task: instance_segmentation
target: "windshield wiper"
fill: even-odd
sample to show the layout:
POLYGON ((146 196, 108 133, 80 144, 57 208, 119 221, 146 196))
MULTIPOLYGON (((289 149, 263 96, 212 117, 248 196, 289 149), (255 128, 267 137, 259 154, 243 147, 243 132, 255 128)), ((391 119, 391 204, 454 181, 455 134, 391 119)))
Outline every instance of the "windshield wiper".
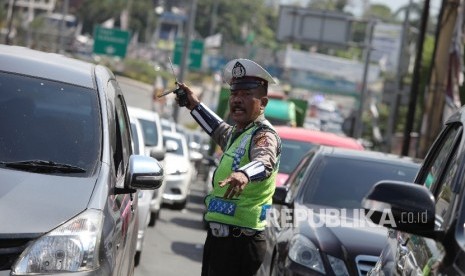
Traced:
POLYGON ((7 167, 21 169, 29 171, 51 172, 70 173, 78 173, 87 172, 82 168, 77 166, 61 163, 51 161, 39 160, 24 160, 26 161, 10 162, 0 162, 0 165, 7 167))

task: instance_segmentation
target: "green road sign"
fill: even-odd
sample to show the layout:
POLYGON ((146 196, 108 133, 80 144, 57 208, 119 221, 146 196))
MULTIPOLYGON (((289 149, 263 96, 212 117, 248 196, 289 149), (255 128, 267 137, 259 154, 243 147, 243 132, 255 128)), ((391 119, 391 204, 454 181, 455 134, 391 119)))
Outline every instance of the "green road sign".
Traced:
MULTIPOLYGON (((202 61, 202 57, 204 49, 204 45, 203 41, 199 40, 192 40, 190 45, 189 52, 189 58, 187 62, 189 69, 197 69, 197 70, 201 69, 202 61)), ((175 46, 173 53, 173 63, 177 65, 181 65, 181 60, 183 52, 184 45, 184 41, 181 37, 180 39, 176 39, 175 46)))
POLYGON ((124 58, 126 54, 127 46, 129 43, 130 37, 130 33, 127 31, 119 29, 115 29, 105 28, 97 25, 94 29, 94 43, 93 52, 96 54, 101 54, 113 56, 118 56, 124 58))

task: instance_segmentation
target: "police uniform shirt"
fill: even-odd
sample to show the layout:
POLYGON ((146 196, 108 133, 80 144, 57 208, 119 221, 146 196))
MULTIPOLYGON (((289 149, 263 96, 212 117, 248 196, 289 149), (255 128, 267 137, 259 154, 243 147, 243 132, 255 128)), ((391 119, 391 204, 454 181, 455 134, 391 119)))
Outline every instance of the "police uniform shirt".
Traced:
MULTIPOLYGON (((269 177, 277 164, 277 157, 279 152, 278 139, 274 133, 267 128, 262 128, 256 132, 252 139, 253 140, 250 145, 250 157, 251 161, 261 161, 265 167, 265 178, 269 177)), ((244 131, 236 128, 233 134, 233 127, 223 121, 220 124, 212 134, 212 138, 220 147, 224 152, 230 136, 237 137, 244 131)), ((264 124, 269 124, 264 115, 265 114, 261 114, 250 124, 244 129, 248 129, 253 124, 257 125, 264 124)))

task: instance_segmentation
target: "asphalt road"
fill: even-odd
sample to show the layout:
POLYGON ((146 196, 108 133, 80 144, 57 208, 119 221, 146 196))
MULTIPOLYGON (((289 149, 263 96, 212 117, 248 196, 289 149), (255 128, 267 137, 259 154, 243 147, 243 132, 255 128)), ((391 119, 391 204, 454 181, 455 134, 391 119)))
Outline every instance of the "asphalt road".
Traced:
POLYGON ((186 208, 183 211, 171 209, 165 206, 161 211, 160 217, 155 226, 147 229, 141 261, 140 265, 135 270, 135 276, 146 276, 161 275, 165 276, 194 275, 200 275, 203 249, 203 244, 206 237, 206 232, 203 227, 202 216, 205 209, 203 202, 204 192, 203 183, 198 181, 192 184, 190 194, 186 208))

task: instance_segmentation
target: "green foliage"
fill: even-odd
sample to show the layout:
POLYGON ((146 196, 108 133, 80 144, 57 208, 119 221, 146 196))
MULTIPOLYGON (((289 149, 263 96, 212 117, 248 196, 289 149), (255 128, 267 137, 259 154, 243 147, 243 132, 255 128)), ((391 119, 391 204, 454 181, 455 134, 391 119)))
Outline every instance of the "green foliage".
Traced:
POLYGON ((328 10, 343 11, 348 2, 347 0, 313 0, 309 2, 308 7, 310 8, 324 10, 328 10))
POLYGON ((350 59, 361 60, 362 58, 363 51, 361 48, 351 47, 346 49, 340 50, 336 50, 334 54, 338 57, 350 59))
POLYGON ((8 26, 7 25, 7 21, 6 23, 7 15, 7 8, 6 10, 7 5, 0 5, 0 28, 8 26))
POLYGON ((423 46, 422 61, 422 65, 420 69, 420 82, 417 94, 417 100, 416 105, 417 105, 414 122, 419 122, 418 129, 422 119, 424 98, 425 98, 425 93, 430 80, 431 72, 433 64, 433 56, 435 45, 435 36, 428 34, 426 34, 423 46))
POLYGON ((248 35, 254 32, 255 36, 253 43, 255 45, 274 47, 276 46, 275 37, 275 31, 277 24, 278 16, 277 12, 266 6, 263 0, 250 1, 246 0, 225 1, 219 0, 199 0, 198 2, 195 27, 196 31, 203 37, 209 36, 212 22, 212 13, 214 1, 218 1, 217 18, 217 23, 213 31, 215 33, 222 33, 224 42, 228 43, 245 44, 248 35))
POLYGON ((145 61, 141 60, 126 59, 124 62, 124 71, 120 73, 130 78, 138 80, 147 83, 152 83, 155 78, 156 74, 156 72, 153 67, 145 61))
MULTIPOLYGON (((160 76, 169 83, 174 83, 174 78, 172 75, 171 71, 161 70, 155 71, 153 65, 149 63, 145 60, 137 59, 131 59, 127 58, 122 61, 124 63, 121 65, 117 65, 114 60, 102 60, 100 63, 107 66, 114 72, 120 75, 143 82, 149 84, 153 84, 156 76, 160 76)), ((186 78, 186 82, 191 83, 202 83, 206 81, 211 81, 211 76, 203 73, 193 72, 188 72, 186 78)))
POLYGON ((153 4, 151 0, 138 0, 136 1, 132 0, 131 11, 130 28, 133 33, 139 33, 139 41, 146 41, 146 28, 152 29, 151 22, 149 22, 154 12, 154 8, 153 4))
POLYGON ((82 32, 91 34, 93 33, 93 29, 96 24, 100 24, 107 20, 111 18, 119 18, 122 11, 127 5, 127 0, 83 0, 83 1, 80 7, 77 11, 77 15, 79 19, 83 22, 83 28, 82 32))
POLYGON ((393 21, 394 19, 392 16, 392 12, 390 8, 387 6, 383 4, 371 4, 368 10, 364 13, 364 17, 367 18, 374 18, 379 19, 385 22, 393 21))

